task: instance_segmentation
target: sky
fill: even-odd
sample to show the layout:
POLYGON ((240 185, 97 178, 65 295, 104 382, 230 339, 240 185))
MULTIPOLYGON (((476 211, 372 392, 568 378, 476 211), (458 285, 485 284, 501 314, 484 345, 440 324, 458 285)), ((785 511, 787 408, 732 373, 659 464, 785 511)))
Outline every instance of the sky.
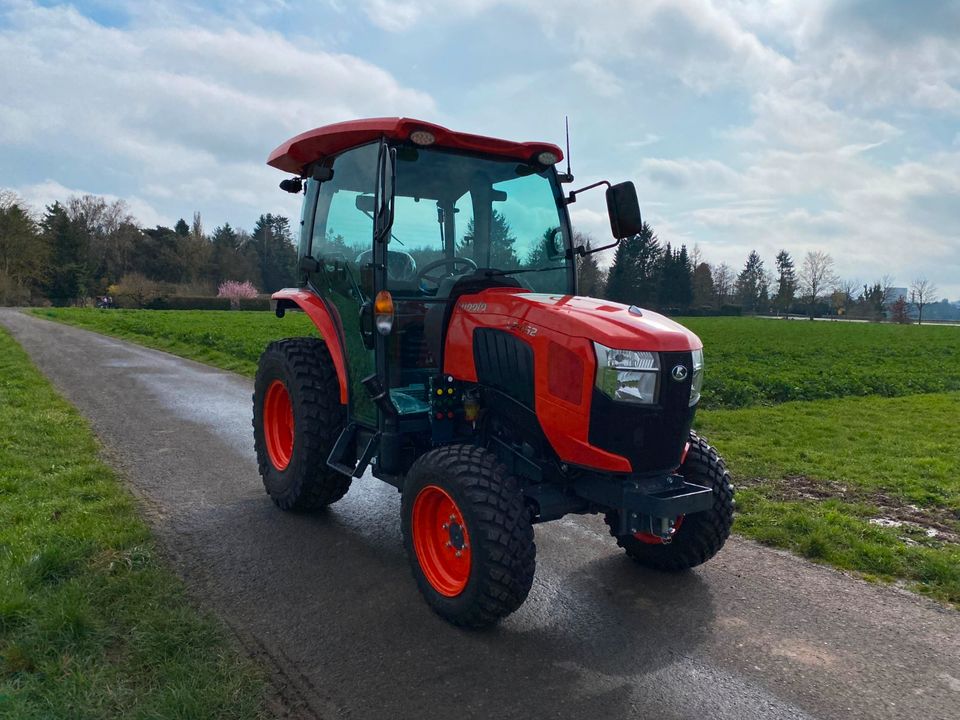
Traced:
MULTIPOLYGON (((0 186, 14 190, 37 210, 53 201, 84 192, 125 200, 142 225, 171 224, 200 212, 207 231, 224 222, 249 229, 263 211, 299 218, 299 199, 276 188, 283 175, 264 164, 270 151, 290 136, 323 124, 362 117, 406 115, 474 133, 563 144, 564 117, 569 115, 575 187, 603 179, 635 181, 645 217, 663 242, 698 246, 705 260, 739 269, 754 248, 772 270, 776 253, 786 248, 799 264, 806 251, 828 251, 843 278, 871 283, 888 274, 901 287, 922 276, 936 283, 940 296, 960 299, 960 0, 646 0, 642 2, 562 0, 316 0, 309 2, 270 0, 62 3, 0 0, 0 186)), ((605 240, 609 234, 602 191, 582 195, 570 209, 575 228, 605 240)))

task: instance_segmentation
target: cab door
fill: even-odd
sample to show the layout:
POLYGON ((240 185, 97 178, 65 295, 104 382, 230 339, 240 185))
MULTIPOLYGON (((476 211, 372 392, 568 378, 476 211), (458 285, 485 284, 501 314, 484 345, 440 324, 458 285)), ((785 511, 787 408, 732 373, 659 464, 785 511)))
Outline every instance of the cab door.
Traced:
POLYGON ((375 429, 378 424, 377 409, 361 381, 376 371, 375 353, 364 341, 361 325, 361 310, 375 295, 374 274, 371 269, 374 222, 369 200, 374 196, 377 182, 379 143, 373 143, 346 151, 332 160, 333 177, 321 183, 315 201, 307 195, 304 206, 316 203, 312 223, 305 222, 304 233, 309 226, 309 242, 301 242, 301 255, 310 255, 320 263, 319 271, 310 274, 309 282, 339 318, 347 367, 350 392, 348 414, 350 421, 375 429))

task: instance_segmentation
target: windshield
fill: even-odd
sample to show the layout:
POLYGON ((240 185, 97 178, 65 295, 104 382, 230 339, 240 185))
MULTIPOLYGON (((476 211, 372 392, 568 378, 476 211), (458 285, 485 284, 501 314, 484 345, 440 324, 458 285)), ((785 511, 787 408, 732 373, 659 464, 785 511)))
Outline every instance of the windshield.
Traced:
POLYGON ((510 275, 522 286, 540 292, 565 293, 572 292, 572 276, 565 250, 569 247, 568 229, 561 211, 562 195, 552 169, 529 165, 515 160, 482 158, 440 150, 403 147, 397 153, 395 214, 390 245, 388 284, 392 290, 424 296, 444 294, 442 288, 466 273, 493 276, 510 275), (397 255, 410 260, 401 262, 397 255))

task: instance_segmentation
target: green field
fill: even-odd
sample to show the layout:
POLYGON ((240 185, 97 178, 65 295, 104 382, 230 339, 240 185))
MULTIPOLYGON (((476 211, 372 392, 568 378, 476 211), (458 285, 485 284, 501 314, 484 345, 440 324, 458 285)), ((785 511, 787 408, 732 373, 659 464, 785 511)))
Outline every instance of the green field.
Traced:
POLYGON ((745 318, 686 318, 681 321, 704 341, 708 377, 703 396, 703 408, 734 408, 791 401, 877 395, 887 397, 960 390, 960 327, 926 326, 745 318))
MULTIPOLYGON (((704 339, 707 366, 706 387, 697 426, 725 455, 738 487, 737 531, 752 538, 879 579, 902 581, 917 590, 960 605, 960 354, 960 328, 726 318, 691 318, 682 321, 704 339)), ((272 339, 313 332, 311 323, 300 313, 279 320, 269 313, 52 310, 35 311, 41 316, 75 324, 252 375, 261 348, 272 339)))
POLYGON ((98 447, 84 419, 56 393, 6 332, 0 329, 0 717, 21 720, 59 718, 263 718, 264 680, 249 660, 236 653, 218 622, 191 606, 178 579, 164 565, 132 499, 113 472, 100 461, 98 447))

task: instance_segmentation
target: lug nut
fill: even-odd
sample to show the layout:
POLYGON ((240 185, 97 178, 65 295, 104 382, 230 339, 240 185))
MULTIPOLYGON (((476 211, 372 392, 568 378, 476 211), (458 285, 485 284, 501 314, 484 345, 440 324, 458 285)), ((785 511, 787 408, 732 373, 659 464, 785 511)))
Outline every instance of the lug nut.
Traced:
POLYGON ((452 547, 452 543, 451 541, 447 541, 446 543, 446 547, 452 547))
POLYGON ((462 556, 462 552, 459 550, 457 550, 455 554, 455 556, 459 558, 460 557, 462 556))
POLYGON ((450 522, 454 522, 456 518, 455 515, 451 514, 449 517, 450 522))
POLYGON ((446 530, 449 529, 449 524, 445 523, 443 524, 442 525, 442 529, 446 530))

